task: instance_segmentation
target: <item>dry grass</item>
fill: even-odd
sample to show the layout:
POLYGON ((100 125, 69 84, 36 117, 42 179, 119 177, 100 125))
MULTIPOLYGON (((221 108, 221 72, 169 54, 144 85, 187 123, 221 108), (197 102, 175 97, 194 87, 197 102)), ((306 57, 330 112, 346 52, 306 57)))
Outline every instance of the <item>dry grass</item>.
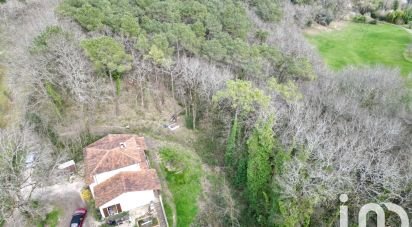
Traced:
POLYGON ((4 67, 0 65, 0 128, 6 127, 8 120, 8 115, 10 108, 10 103, 9 99, 7 95, 7 90, 6 85, 4 82, 4 76, 5 71, 4 67))
POLYGON ((315 23, 310 27, 306 28, 304 31, 305 34, 310 35, 316 35, 320 33, 327 32, 339 31, 345 28, 349 23, 346 21, 332 21, 330 25, 328 26, 323 26, 315 23))

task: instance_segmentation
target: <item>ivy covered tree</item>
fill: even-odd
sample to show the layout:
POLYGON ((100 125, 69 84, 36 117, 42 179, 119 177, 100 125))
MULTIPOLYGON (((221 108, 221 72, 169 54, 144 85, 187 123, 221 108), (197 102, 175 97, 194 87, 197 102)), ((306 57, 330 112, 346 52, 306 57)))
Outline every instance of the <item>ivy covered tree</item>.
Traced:
POLYGON ((236 143, 238 132, 239 125, 237 115, 233 121, 228 139, 227 138, 227 142, 225 154, 225 165, 228 166, 233 167, 234 165, 233 161, 234 159, 234 155, 236 148, 236 143))
POLYGON ((272 174, 271 158, 273 157, 273 150, 275 146, 275 136, 272 129, 274 119, 270 118, 266 121, 262 121, 258 122, 252 134, 247 141, 248 156, 247 169, 247 195, 249 202, 250 210, 262 226, 266 226, 267 224, 268 209, 270 205, 269 199, 270 193, 270 185, 272 174))
POLYGON ((227 83, 226 89, 218 92, 213 98, 214 102, 219 104, 222 108, 226 108, 229 112, 233 121, 230 134, 227 142, 227 146, 225 156, 225 165, 229 167, 232 171, 234 176, 234 183, 238 186, 242 186, 246 183, 247 165, 248 155, 243 148, 244 143, 240 138, 250 125, 245 125, 245 120, 249 114, 256 111, 260 108, 266 108, 269 102, 269 97, 264 94, 263 91, 253 87, 251 82, 239 80, 229 80, 227 83), (239 144, 242 146, 237 146, 239 144))
POLYGON ((229 80, 226 85, 226 89, 218 92, 213 98, 215 102, 226 102, 234 113, 234 118, 236 118, 239 114, 244 115, 249 113, 255 110, 259 107, 267 107, 269 103, 270 98, 264 94, 262 90, 253 87, 252 83, 250 81, 236 80, 229 80))

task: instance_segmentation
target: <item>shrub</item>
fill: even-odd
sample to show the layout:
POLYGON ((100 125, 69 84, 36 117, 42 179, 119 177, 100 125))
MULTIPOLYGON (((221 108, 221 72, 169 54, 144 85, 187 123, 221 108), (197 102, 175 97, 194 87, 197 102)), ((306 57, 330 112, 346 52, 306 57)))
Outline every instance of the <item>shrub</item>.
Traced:
POLYGON ((352 18, 353 22, 358 23, 366 23, 366 16, 362 15, 357 15, 352 18))
POLYGON ((398 24, 404 24, 405 20, 404 22, 404 12, 400 10, 396 10, 398 11, 394 11, 389 13, 388 14, 386 18, 387 21, 391 23, 398 24))
POLYGON ((266 0, 256 0, 252 2, 254 3, 253 4, 256 8, 256 12, 259 17, 265 21, 270 22, 276 21, 280 19, 281 15, 281 12, 280 7, 276 1, 266 0))
POLYGON ((96 209, 95 201, 92 199, 87 202, 86 203, 88 211, 89 211, 96 221, 97 220, 102 220, 102 217, 99 209, 97 207, 96 209))
POLYGON ((91 202, 93 198, 92 197, 91 190, 90 192, 89 188, 83 188, 81 192, 81 197, 86 203, 90 203, 91 202))
POLYGON ((375 19, 370 21, 367 23, 374 25, 375 25, 379 22, 375 19))
POLYGON ((36 37, 35 37, 33 41, 33 45, 31 46, 30 51, 34 53, 36 52, 40 52, 48 49, 48 43, 49 42, 51 38, 57 37, 60 35, 68 36, 66 35, 60 27, 56 26, 48 26, 47 28, 36 37))
POLYGON ((51 227, 55 227, 57 226, 59 221, 60 211, 56 209, 53 209, 51 212, 47 213, 45 219, 41 220, 38 220, 36 226, 39 227, 43 227, 47 226, 51 227))
POLYGON ((405 8, 403 18, 406 23, 407 21, 409 25, 410 24, 412 20, 412 7, 410 7, 406 9, 405 8))
POLYGON ((315 21, 319 24, 324 26, 328 26, 333 20, 332 16, 326 13, 320 13, 322 14, 317 14, 315 17, 315 21))
POLYGON ((263 43, 266 42, 267 39, 269 35, 270 34, 266 31, 262 30, 258 30, 255 35, 255 37, 258 41, 259 39, 259 42, 263 43))

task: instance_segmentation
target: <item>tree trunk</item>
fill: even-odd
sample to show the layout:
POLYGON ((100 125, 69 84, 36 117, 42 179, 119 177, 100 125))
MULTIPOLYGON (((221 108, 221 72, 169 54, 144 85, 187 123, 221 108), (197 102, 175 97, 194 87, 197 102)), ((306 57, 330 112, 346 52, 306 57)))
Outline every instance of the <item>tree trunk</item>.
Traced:
POLYGON ((115 115, 118 116, 119 114, 119 109, 118 96, 116 90, 117 90, 116 85, 113 80, 112 72, 110 71, 109 70, 109 74, 112 86, 114 87, 113 94, 115 101, 115 115))
POLYGON ((175 97, 174 84, 174 77, 172 72, 170 72, 171 81, 172 91, 172 96, 175 101, 175 97))
POLYGON ((196 112, 195 103, 193 103, 192 108, 192 120, 193 124, 192 122, 193 126, 193 129, 196 129, 196 112))
POLYGON ((141 89, 141 105, 144 109, 144 95, 143 82, 141 82, 140 91, 141 89))

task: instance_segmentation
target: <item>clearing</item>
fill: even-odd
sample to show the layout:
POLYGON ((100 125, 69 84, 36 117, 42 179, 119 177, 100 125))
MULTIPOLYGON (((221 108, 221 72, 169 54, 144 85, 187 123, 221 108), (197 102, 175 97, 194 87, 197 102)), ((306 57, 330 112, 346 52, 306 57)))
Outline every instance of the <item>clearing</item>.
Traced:
POLYGON ((336 30, 321 32, 316 34, 310 33, 306 33, 306 37, 317 47, 325 61, 331 68, 337 70, 349 65, 374 65, 381 64, 392 67, 400 68, 402 74, 405 75, 412 72, 412 64, 404 58, 404 52, 408 45, 412 43, 412 35, 400 27, 385 23, 376 25, 349 23, 343 28, 336 30))
MULTIPOLYGON (((47 204, 47 210, 49 210, 42 223, 40 223, 36 226, 50 226, 63 227, 68 226, 72 217, 73 212, 78 208, 86 207, 85 202, 81 198, 80 194, 80 190, 84 187, 83 179, 76 179, 73 183, 65 182, 67 181, 55 185, 37 189, 33 195, 33 199, 42 203, 39 204, 47 204)), ((87 218, 86 218, 84 226, 91 227, 97 227, 98 223, 94 219, 90 210, 87 218)))

